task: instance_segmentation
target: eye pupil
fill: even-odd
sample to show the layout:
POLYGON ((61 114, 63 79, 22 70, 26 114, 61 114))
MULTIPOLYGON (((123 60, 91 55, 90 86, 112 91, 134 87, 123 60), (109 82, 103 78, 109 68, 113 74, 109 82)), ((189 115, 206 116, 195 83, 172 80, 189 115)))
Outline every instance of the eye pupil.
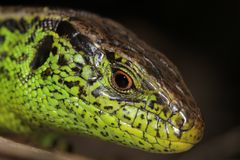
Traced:
POLYGON ((122 74, 117 74, 115 77, 115 82, 118 86, 120 88, 126 88, 127 87, 129 82, 126 76, 122 74))
POLYGON ((115 71, 113 73, 112 81, 114 85, 114 87, 118 88, 116 89, 125 90, 130 89, 132 86, 132 80, 128 74, 123 71, 119 70, 115 71))

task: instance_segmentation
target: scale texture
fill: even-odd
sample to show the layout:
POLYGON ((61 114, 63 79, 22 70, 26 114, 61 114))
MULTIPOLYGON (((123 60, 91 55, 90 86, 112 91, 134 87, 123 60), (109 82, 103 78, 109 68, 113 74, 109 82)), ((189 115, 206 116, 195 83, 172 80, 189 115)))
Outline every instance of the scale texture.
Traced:
POLYGON ((83 134, 91 135, 109 141, 151 152, 170 153, 182 152, 188 150, 202 138, 204 125, 200 112, 191 94, 184 83, 176 67, 161 53, 149 46, 128 30, 119 24, 108 19, 84 12, 69 10, 59 10, 44 8, 25 8, 15 7, 11 8, 1 7, 0 12, 0 129, 4 131, 26 134, 42 130, 50 130, 56 132, 83 134))

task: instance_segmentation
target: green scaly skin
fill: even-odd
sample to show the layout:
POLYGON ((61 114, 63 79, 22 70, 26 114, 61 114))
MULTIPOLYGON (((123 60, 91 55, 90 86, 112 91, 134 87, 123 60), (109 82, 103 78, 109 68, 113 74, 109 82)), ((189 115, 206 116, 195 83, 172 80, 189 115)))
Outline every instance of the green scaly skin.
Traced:
POLYGON ((14 7, 12 8, 0 8, 0 128, 5 131, 28 134, 42 129, 51 131, 92 135, 104 140, 116 142, 127 146, 152 152, 169 153, 183 152, 189 149, 200 140, 203 134, 204 124, 199 109, 196 105, 192 96, 186 87, 177 69, 164 55, 150 47, 121 25, 108 19, 84 12, 78 12, 70 10, 54 10, 46 8, 26 8, 14 7), (131 88, 125 89, 117 87, 113 77, 119 70, 125 72, 132 82, 131 88))

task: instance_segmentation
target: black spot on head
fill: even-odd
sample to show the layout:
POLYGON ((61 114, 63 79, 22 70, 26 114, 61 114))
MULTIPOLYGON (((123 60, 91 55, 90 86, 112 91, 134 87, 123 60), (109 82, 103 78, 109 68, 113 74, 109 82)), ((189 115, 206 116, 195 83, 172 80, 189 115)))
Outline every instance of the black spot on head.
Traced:
POLYGON ((87 54, 93 55, 93 51, 94 53, 97 49, 92 43, 90 39, 87 37, 78 32, 70 22, 66 21, 60 21, 55 32, 59 34, 59 36, 65 36, 69 38, 70 40, 70 42, 76 51, 83 51, 87 54))
POLYGON ((97 115, 100 113, 98 111, 94 111, 94 114, 97 115))
POLYGON ((61 78, 57 81, 61 84, 65 83, 64 82, 64 79, 62 78, 61 78))
POLYGON ((129 113, 129 111, 124 107, 122 110, 126 113, 129 113))
POLYGON ((17 28, 18 30, 18 24, 17 20, 12 19, 8 19, 4 21, 0 24, 0 26, 4 26, 10 30, 12 32, 16 31, 17 28))
POLYGON ((52 50, 52 54, 55 55, 56 55, 58 50, 57 47, 53 47, 52 50))
POLYGON ((63 54, 60 54, 58 60, 57 64, 61 66, 65 66, 68 65, 68 62, 65 58, 63 54))
POLYGON ((160 138, 160 136, 159 129, 156 129, 156 137, 160 138))
POLYGON ((95 101, 93 104, 95 106, 100 107, 102 105, 100 103, 95 101))
POLYGON ((139 124, 135 127, 139 129, 141 128, 141 123, 137 123, 139 124))
POLYGON ((70 41, 70 42, 77 52, 78 51, 82 51, 87 54, 92 55, 93 55, 96 50, 97 52, 97 49, 92 43, 89 38, 79 33, 77 35, 72 37, 70 41))
POLYGON ((94 120, 97 124, 98 123, 98 119, 95 117, 94 116, 94 120))
POLYGON ((128 142, 132 145, 134 145, 133 142, 128 142))
POLYGON ((131 120, 131 118, 125 115, 123 115, 123 119, 124 118, 128 120, 131 120))
POLYGON ((17 58, 15 56, 11 55, 10 57, 11 61, 17 61, 17 58))
POLYGON ((53 37, 51 36, 45 36, 40 42, 37 48, 37 50, 35 56, 30 64, 30 67, 35 70, 36 69, 37 69, 44 64, 49 56, 52 49, 53 39, 53 37))
POLYGON ((21 33, 25 33, 28 29, 30 25, 29 25, 25 19, 21 18, 19 21, 19 25, 18 26, 20 34, 21 33))
POLYGON ((101 95, 100 94, 100 93, 102 89, 102 87, 100 87, 96 88, 96 89, 92 91, 92 95, 96 98, 101 95))
POLYGON ((140 145, 144 145, 140 140, 139 143, 140 145))
POLYGON ((30 24, 30 26, 32 26, 36 23, 40 21, 38 20, 41 19, 37 16, 33 18, 30 24))
POLYGON ((0 44, 4 42, 5 40, 5 36, 4 35, 0 35, 0 44))
MULTIPOLYGON (((77 66, 80 70, 81 69, 83 68, 83 64, 75 62, 76 68, 77 66)), ((86 61, 88 61, 87 59, 86 61)))
POLYGON ((166 117, 169 110, 167 107, 164 107, 162 110, 162 112, 164 113, 164 117, 165 115, 166 117))
POLYGON ((79 81, 71 81, 69 82, 67 81, 62 82, 64 83, 64 86, 65 84, 68 88, 72 88, 74 86, 78 86, 79 85, 79 81))
POLYGON ((155 101, 150 101, 148 104, 149 107, 153 110, 154 109, 154 105, 155 101))
MULTIPOLYGON (((84 90, 84 86, 79 86, 79 91, 78 96, 80 99, 82 95, 87 96, 86 90, 84 90)), ((84 100, 83 98, 82 100, 84 100)))
POLYGON ((60 21, 57 26, 56 30, 56 34, 57 32, 59 36, 67 36, 65 37, 71 38, 74 33, 76 33, 76 29, 72 26, 72 24, 66 21, 60 21))
POLYGON ((78 63, 74 63, 76 64, 76 67, 72 68, 72 71, 74 71, 76 76, 77 76, 81 75, 82 71, 83 65, 78 63))
POLYGON ((101 131, 100 134, 105 137, 108 137, 109 136, 108 132, 105 132, 101 131))
POLYGON ((98 129, 98 125, 94 124, 91 124, 93 128, 98 129))
POLYGON ((139 108, 139 109, 144 110, 145 109, 144 106, 141 105, 139 108))
POLYGON ((44 79, 48 78, 47 77, 52 75, 52 71, 51 68, 47 68, 46 70, 41 73, 41 77, 44 79))
POLYGON ((140 116, 143 121, 145 118, 144 114, 141 114, 140 116))
POLYGON ((121 62, 122 61, 122 57, 119 57, 114 60, 117 62, 121 62))
POLYGON ((7 56, 7 52, 3 52, 1 53, 0 54, 0 60, 2 60, 6 58, 7 56))
POLYGON ((104 106, 104 109, 108 110, 112 110, 113 108, 113 106, 104 106))
POLYGON ((151 123, 152 121, 152 119, 148 119, 148 123, 151 123))
POLYGON ((17 63, 20 64, 28 59, 28 54, 24 53, 22 53, 22 55, 16 59, 17 63))
POLYGON ((59 41, 58 44, 62 47, 63 47, 65 51, 69 51, 70 49, 70 47, 65 44, 61 41, 59 41))
POLYGON ((131 62, 132 61, 128 60, 124 63, 128 66, 131 67, 131 62))
POLYGON ((79 115, 83 118, 85 117, 85 114, 83 114, 79 115))
POLYGON ((33 43, 36 35, 36 32, 32 32, 30 36, 28 38, 27 42, 24 43, 26 44, 30 44, 32 41, 33 43))
POLYGON ((109 62, 114 62, 115 60, 115 56, 114 52, 105 51, 106 55, 107 58, 109 62))
POLYGON ((31 24, 28 23, 25 19, 21 18, 20 20, 11 19, 7 19, 7 20, 2 22, 0 25, 1 26, 6 26, 11 32, 15 32, 16 30, 20 32, 21 33, 25 33, 31 25, 31 24))
POLYGON ((73 121, 78 122, 78 119, 76 118, 73 119, 75 120, 73 121))

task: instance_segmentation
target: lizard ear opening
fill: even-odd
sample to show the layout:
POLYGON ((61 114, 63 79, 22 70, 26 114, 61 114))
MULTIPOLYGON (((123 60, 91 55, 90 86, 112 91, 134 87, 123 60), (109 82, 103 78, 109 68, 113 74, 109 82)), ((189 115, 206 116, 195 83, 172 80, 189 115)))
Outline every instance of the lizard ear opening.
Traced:
POLYGON ((35 55, 31 63, 30 62, 30 67, 34 70, 35 70, 42 66, 46 61, 49 56, 51 51, 52 51, 53 37, 51 36, 47 36, 45 37, 41 40, 39 44, 35 55))

